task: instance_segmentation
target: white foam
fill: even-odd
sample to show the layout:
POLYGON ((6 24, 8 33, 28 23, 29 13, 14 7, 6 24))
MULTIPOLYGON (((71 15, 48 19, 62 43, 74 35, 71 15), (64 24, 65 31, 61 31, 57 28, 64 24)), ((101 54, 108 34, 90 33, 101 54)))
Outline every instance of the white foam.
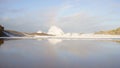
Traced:
POLYGON ((63 30, 56 26, 51 26, 49 30, 48 29, 48 34, 57 35, 55 36, 60 36, 64 35, 64 32, 62 31, 63 30))
POLYGON ((42 33, 42 31, 40 30, 38 31, 36 32, 38 33, 42 33))

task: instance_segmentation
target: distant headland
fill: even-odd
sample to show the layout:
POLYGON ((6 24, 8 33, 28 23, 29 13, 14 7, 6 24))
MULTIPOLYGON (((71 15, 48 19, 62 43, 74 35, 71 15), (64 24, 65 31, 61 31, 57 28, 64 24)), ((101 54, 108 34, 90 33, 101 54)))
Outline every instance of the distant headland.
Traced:
POLYGON ((120 27, 112 30, 104 31, 95 32, 95 34, 99 34, 112 35, 120 35, 120 27))

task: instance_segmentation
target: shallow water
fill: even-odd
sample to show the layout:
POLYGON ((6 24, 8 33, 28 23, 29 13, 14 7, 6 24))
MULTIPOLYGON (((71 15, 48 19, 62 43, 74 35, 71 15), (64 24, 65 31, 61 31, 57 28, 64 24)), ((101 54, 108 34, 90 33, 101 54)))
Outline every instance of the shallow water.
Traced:
POLYGON ((0 68, 120 68, 120 43, 113 41, 105 40, 99 41, 101 40, 63 40, 65 41, 59 40, 52 40, 54 39, 47 41, 49 40, 40 40, 42 39, 36 40, 25 39, 23 40, 1 40, 0 51, 0 68))

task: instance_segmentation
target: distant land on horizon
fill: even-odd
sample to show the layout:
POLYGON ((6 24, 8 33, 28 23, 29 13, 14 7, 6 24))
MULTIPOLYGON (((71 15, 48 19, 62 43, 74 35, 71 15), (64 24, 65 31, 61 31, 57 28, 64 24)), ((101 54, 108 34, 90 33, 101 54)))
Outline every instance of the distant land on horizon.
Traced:
MULTIPOLYGON (((46 33, 43 32, 41 33, 34 32, 34 33, 21 32, 12 30, 4 30, 4 27, 0 25, 0 37, 11 37, 7 35, 6 36, 5 32, 8 34, 10 34, 14 36, 17 36, 22 37, 28 35, 32 35, 30 36, 34 35, 47 36, 53 36, 55 35, 50 35, 46 33)), ((104 31, 100 31, 93 33, 95 34, 99 34, 112 35, 120 35, 120 27, 112 30, 104 31)))
POLYGON ((104 31, 95 32, 95 34, 105 34, 109 35, 107 34, 114 35, 120 35, 120 27, 112 30, 104 31))

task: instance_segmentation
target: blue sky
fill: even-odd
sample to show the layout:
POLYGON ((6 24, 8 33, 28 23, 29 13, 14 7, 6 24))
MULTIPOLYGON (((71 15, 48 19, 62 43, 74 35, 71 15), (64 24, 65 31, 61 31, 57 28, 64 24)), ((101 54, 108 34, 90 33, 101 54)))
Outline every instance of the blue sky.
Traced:
POLYGON ((55 25, 60 27, 66 32, 84 32, 82 33, 95 32, 101 30, 107 30, 119 27, 120 25, 120 0, 0 0, 0 24, 2 24, 7 29, 15 30, 19 31, 28 32, 35 32, 39 30, 46 31, 48 30, 51 25, 55 25))

